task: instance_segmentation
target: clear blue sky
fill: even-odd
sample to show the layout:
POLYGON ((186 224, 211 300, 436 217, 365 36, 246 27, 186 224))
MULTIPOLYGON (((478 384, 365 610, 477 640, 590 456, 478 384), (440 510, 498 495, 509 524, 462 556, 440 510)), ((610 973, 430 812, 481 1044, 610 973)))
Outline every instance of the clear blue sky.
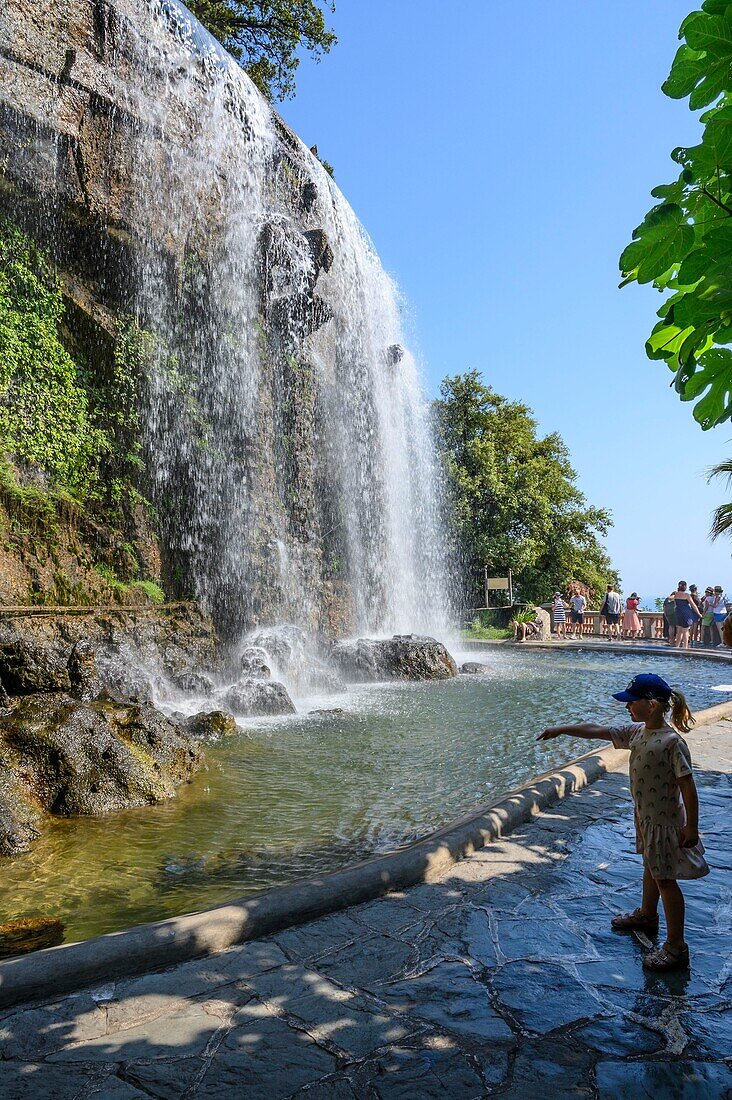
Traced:
POLYGON ((606 543, 628 594, 632 588, 648 598, 669 590, 679 578, 732 588, 731 542, 709 543, 707 532, 712 508, 724 498, 724 486, 706 486, 705 468, 732 453, 732 424, 703 434, 669 386, 666 366, 646 360, 643 347, 662 297, 650 288, 618 288, 618 256, 652 201, 649 190, 676 177, 670 150, 698 139, 699 122, 684 102, 671 101, 659 91, 678 45, 678 27, 694 0, 528 0, 512 6, 489 0, 339 0, 332 22, 340 42, 320 64, 302 61, 296 99, 283 105, 280 112, 307 144, 316 143, 404 294, 407 325, 432 395, 445 375, 476 368, 497 391, 532 406, 542 432, 559 431, 567 444, 588 501, 611 510, 616 524, 606 543))

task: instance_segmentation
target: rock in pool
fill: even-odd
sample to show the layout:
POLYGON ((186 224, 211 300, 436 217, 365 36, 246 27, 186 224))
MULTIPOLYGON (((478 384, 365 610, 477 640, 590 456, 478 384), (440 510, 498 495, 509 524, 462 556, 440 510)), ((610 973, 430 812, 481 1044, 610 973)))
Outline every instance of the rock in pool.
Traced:
POLYGON ((223 700, 226 706, 236 715, 247 717, 293 714, 297 712, 283 684, 274 681, 250 678, 244 678, 226 692, 223 700))
POLYGON ((342 708, 337 707, 333 708, 322 708, 314 709, 308 712, 310 716, 344 716, 347 712, 342 708))
POLYGON ((150 804, 172 797, 177 786, 189 780, 202 763, 201 750, 177 724, 149 706, 100 698, 87 703, 59 693, 22 696, 11 711, 0 717, 0 855, 12 855, 26 850, 38 835, 45 813, 62 816, 103 814, 128 807, 150 804))
POLYGON ((361 639, 336 643, 331 650, 332 659, 343 676, 348 680, 360 682, 387 680, 441 680, 455 677, 458 672, 456 663, 443 644, 433 638, 415 635, 396 635, 389 639, 361 639))
POLYGON ((206 712, 201 712, 189 718, 183 723, 187 733, 197 740, 211 742, 236 732, 238 728, 233 715, 221 710, 206 712))
POLYGON ((471 662, 464 662, 460 667, 460 672, 464 674, 478 674, 490 672, 490 666, 486 664, 478 662, 471 662))

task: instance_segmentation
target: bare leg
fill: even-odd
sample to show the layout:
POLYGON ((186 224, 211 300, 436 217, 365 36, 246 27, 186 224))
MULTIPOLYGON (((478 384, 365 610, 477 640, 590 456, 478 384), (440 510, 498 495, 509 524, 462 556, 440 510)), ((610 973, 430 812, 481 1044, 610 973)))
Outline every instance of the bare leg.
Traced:
POLYGON ((682 649, 687 648, 689 643, 688 641, 689 629, 686 627, 677 627, 676 636, 676 643, 677 647, 682 649))
POLYGON ((660 893, 667 925, 667 944, 674 950, 680 950, 684 945, 684 929, 685 907, 684 898, 681 890, 675 880, 659 880, 656 884, 656 888, 660 893))
POLYGON ((660 894, 658 885, 647 867, 644 867, 643 882, 643 888, 641 908, 642 913, 647 916, 653 916, 657 915, 660 894))

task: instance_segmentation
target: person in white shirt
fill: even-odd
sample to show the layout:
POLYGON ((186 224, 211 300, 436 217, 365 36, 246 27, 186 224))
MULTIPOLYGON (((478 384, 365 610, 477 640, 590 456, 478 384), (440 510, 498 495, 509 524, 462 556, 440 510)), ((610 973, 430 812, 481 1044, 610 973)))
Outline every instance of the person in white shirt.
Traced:
POLYGON ((576 637, 581 635, 585 618, 584 614, 587 604, 586 598, 580 594, 575 594, 570 597, 570 624, 572 634, 576 637))

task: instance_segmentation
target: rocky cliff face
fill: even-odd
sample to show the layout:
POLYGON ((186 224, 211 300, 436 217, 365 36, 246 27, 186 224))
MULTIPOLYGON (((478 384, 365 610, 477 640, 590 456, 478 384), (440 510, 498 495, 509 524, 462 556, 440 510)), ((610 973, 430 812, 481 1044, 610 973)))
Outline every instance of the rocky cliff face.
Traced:
POLYGON ((308 151, 176 0, 7 0, 0 13, 0 209, 52 255, 64 279, 67 345, 93 376, 109 374, 120 324, 134 324, 139 346, 138 401, 144 464, 140 487, 155 505, 165 590, 200 597, 223 632, 232 636, 259 623, 290 621, 332 635, 367 629, 432 627, 441 597, 431 459, 424 410, 411 358, 403 353, 395 295, 354 216, 308 151))

